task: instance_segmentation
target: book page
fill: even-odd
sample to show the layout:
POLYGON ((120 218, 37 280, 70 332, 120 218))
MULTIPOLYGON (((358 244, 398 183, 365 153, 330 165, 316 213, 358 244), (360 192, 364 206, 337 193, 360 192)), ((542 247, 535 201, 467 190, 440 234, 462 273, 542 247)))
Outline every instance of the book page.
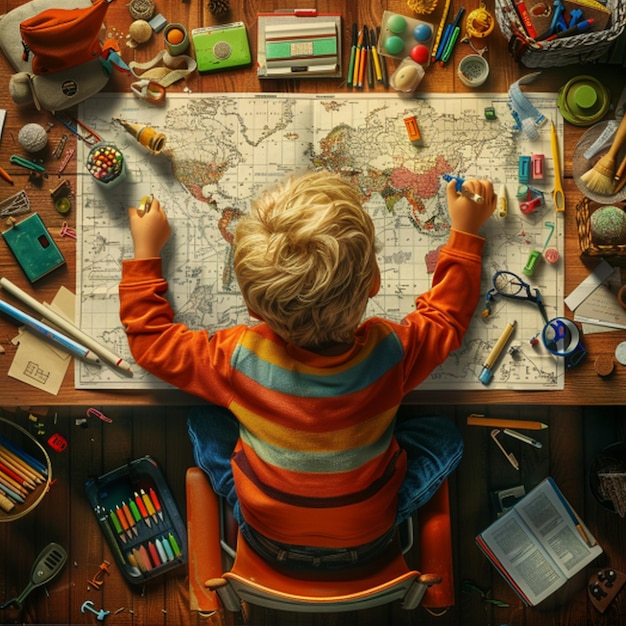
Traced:
POLYGON ((536 540, 516 512, 512 510, 498 520, 481 535, 482 540, 492 553, 489 557, 500 562, 495 564, 505 577, 507 573, 512 580, 514 589, 521 593, 522 597, 532 605, 538 604, 566 582, 566 578, 559 570, 548 554, 536 540))
POLYGON ((587 528, 578 518, 552 479, 546 479, 518 504, 517 508, 520 515, 540 541, 566 577, 570 578, 600 554, 602 550, 587 528))

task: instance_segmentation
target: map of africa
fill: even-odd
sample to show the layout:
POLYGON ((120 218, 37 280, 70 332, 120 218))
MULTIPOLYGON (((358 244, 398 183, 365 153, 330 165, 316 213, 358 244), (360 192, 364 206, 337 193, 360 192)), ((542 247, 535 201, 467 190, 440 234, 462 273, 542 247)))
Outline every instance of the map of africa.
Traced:
MULTIPOLYGON (((510 270, 521 276, 531 251, 548 247, 563 251, 563 220, 555 213, 551 198, 554 170, 551 157, 549 124, 540 129, 540 139, 531 143, 517 128, 505 94, 425 96, 406 100, 391 94, 385 96, 257 94, 170 94, 164 107, 144 103, 131 95, 101 94, 81 103, 78 117, 106 141, 114 143, 125 156, 127 177, 114 188, 105 190, 85 170, 78 176, 77 255, 77 320, 81 328, 133 364, 119 315, 118 287, 122 260, 133 257, 126 210, 152 192, 165 207, 174 232, 164 252, 164 270, 177 320, 192 328, 214 330, 239 323, 250 323, 232 271, 232 238, 238 218, 247 211, 250 201, 264 188, 294 172, 317 168, 335 171, 352 180, 362 192, 364 205, 375 221, 380 247, 381 289, 367 313, 400 320, 412 309, 415 297, 429 288, 439 248, 447 241, 449 226, 443 174, 491 178, 497 191, 506 184, 509 211, 502 217, 497 210, 480 232, 486 237, 482 294, 489 292, 495 271, 510 270), (528 215, 520 211, 517 199, 519 155, 544 155, 544 178, 531 183, 544 197, 544 205, 528 215), (117 121, 147 124, 167 136, 165 149, 157 156, 146 151, 117 121), (425 145, 415 147, 409 140, 404 119, 415 115, 425 145), (495 120, 486 117, 485 107, 494 107, 495 120)), ((490 315, 484 317, 482 301, 462 346, 419 387, 423 389, 485 389, 478 379, 482 364, 509 320, 518 324, 510 345, 514 349, 500 358, 489 389, 563 389, 564 373, 563 360, 549 354, 541 344, 530 345, 544 325, 536 305, 498 296, 492 301, 490 315)), ((106 366, 100 368, 81 363, 76 366, 76 388, 161 388, 166 386, 133 363, 134 377, 127 377, 106 366)), ((541 292, 549 319, 562 314, 562 258, 556 265, 540 260, 533 275, 524 279, 541 292)), ((562 138, 562 124, 554 94, 528 94, 536 108, 557 125, 558 136, 562 138)), ((78 141, 78 163, 85 163, 90 146, 78 141)))

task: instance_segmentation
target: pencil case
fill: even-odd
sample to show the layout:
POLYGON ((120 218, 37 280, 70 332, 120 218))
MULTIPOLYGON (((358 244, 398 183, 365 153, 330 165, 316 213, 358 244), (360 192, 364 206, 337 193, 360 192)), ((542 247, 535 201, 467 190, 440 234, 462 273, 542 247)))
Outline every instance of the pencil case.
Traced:
POLYGON ((87 498, 123 576, 130 584, 141 584, 186 563, 188 558, 186 528, 158 463, 152 457, 146 456, 132 461, 95 479, 85 482, 87 498))

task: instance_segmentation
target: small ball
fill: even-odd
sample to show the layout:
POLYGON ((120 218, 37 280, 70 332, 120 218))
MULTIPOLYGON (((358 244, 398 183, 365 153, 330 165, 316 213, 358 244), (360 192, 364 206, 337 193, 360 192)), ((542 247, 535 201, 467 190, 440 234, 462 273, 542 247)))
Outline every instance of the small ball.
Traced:
POLYGON ((387 52, 392 55, 396 55, 402 52, 404 48, 404 40, 400 37, 395 35, 388 38, 385 42, 384 46, 387 52))
POLYGON ((416 26, 413 31, 413 36, 416 41, 422 42, 426 42, 431 38, 432 34, 432 29, 429 25, 425 23, 421 23, 416 26))
POLYGON ((145 43, 150 40, 153 31, 150 25, 147 21, 139 19, 141 20, 136 20, 130 25, 129 30, 129 34, 132 39, 136 42, 140 44, 145 43))
POLYGON ((398 34, 402 33, 406 29, 407 25, 406 19, 402 16, 398 14, 395 14, 388 18, 387 26, 391 32, 398 34))
POLYGON ((616 206, 606 206, 596 210, 591 214, 590 219, 591 231, 593 240, 597 243, 611 245, 621 243, 626 243, 626 212, 622 209, 616 206))
POLYGON ((167 33, 166 37, 168 42, 173 45, 181 44, 185 36, 182 30, 178 28, 171 28, 167 33))
POLYGON ((417 63, 422 64, 422 65, 427 63, 430 56, 430 52, 428 47, 422 44, 418 44, 411 49, 410 54, 411 58, 417 63))
POLYGON ((34 153, 38 152, 46 147, 48 139, 47 133, 44 127, 36 123, 28 123, 19 132, 18 137, 18 141, 25 150, 30 153, 34 153))

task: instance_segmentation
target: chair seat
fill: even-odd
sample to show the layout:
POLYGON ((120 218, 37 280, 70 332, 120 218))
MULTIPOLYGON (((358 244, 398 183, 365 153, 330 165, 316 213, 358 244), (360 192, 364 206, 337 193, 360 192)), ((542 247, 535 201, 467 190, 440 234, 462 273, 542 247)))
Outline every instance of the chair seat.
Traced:
POLYGON ((228 572, 223 570, 219 497, 214 493, 206 476, 199 467, 188 469, 186 481, 188 526, 190 601, 192 610, 207 611, 216 610, 219 606, 218 597, 225 609, 233 612, 241 610, 241 601, 275 609, 298 612, 335 612, 360 610, 400 600, 404 609, 410 610, 417 607, 425 596, 442 588, 435 596, 424 601, 425 606, 449 607, 454 604, 450 543, 449 509, 442 505, 448 504, 447 482, 432 501, 436 515, 425 516, 419 555, 435 574, 423 574, 408 567, 399 541, 394 541, 380 557, 360 567, 334 571, 303 571, 281 568, 267 562, 255 552, 238 532, 234 563, 228 572))

